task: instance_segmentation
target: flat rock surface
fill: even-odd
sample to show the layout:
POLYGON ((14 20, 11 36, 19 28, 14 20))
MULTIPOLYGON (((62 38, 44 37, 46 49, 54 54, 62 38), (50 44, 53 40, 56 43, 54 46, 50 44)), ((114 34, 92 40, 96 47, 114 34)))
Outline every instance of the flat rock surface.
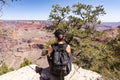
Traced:
MULTIPOLYGON (((38 67, 36 64, 32 64, 32 65, 27 66, 14 71, 8 73, 1 76, 0 75, 0 80, 60 80, 60 77, 57 77, 51 74, 50 75, 49 67, 43 68, 38 67)), ((72 64, 72 71, 68 75, 63 78, 66 80, 103 80, 101 75, 100 75, 97 73, 89 70, 81 69, 83 68, 78 68, 76 65, 72 64)))

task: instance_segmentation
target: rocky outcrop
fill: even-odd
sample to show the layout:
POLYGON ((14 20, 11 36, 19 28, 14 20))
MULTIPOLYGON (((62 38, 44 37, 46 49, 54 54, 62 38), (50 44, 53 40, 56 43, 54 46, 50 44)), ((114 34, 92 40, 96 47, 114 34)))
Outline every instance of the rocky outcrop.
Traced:
POLYGON ((104 30, 104 33, 109 37, 114 38, 119 34, 118 29, 120 28, 110 28, 112 29, 104 30))
MULTIPOLYGON (((33 64, 29 66, 27 66, 22 68, 8 73, 1 76, 0 75, 0 80, 59 80, 60 78, 61 77, 52 76, 54 75, 50 74, 49 67, 43 68, 41 68, 34 64, 33 64)), ((86 69, 79 68, 75 65, 72 65, 72 70, 69 75, 65 76, 64 79, 67 80, 103 80, 102 77, 102 76, 95 72, 88 70, 84 70, 86 69)))

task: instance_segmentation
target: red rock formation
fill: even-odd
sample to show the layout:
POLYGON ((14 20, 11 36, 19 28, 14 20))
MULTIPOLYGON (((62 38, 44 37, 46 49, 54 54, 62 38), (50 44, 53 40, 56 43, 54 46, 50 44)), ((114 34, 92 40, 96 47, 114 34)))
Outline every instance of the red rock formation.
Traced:
POLYGON ((113 28, 111 29, 105 30, 104 32, 108 37, 115 38, 118 34, 118 28, 113 28))

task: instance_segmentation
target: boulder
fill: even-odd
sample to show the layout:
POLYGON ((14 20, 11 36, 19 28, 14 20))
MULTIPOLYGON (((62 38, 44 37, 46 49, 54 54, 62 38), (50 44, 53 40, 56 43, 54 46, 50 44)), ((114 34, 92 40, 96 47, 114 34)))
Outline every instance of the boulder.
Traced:
MULTIPOLYGON (((50 75, 49 67, 43 68, 41 68, 34 64, 27 66, 11 72, 5 74, 0 76, 0 80, 60 80, 60 77, 57 77, 51 74, 50 75)), ((78 68, 76 65, 72 64, 72 71, 68 75, 63 78, 66 80, 103 80, 101 75, 95 72, 89 70, 81 69, 83 68, 78 68)))

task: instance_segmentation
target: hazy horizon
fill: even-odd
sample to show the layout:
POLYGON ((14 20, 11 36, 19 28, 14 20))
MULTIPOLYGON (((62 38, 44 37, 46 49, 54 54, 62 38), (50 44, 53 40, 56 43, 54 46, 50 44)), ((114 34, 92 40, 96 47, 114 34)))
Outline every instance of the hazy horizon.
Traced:
MULTIPOLYGON (((51 21, 49 20, 11 20, 13 19, 9 20, 5 19, 7 20, 1 19, 0 20, 1 21, 51 21)), ((112 21, 108 22, 107 21, 105 22, 100 22, 102 23, 120 23, 120 21, 116 22, 115 21, 113 22, 112 21)))

